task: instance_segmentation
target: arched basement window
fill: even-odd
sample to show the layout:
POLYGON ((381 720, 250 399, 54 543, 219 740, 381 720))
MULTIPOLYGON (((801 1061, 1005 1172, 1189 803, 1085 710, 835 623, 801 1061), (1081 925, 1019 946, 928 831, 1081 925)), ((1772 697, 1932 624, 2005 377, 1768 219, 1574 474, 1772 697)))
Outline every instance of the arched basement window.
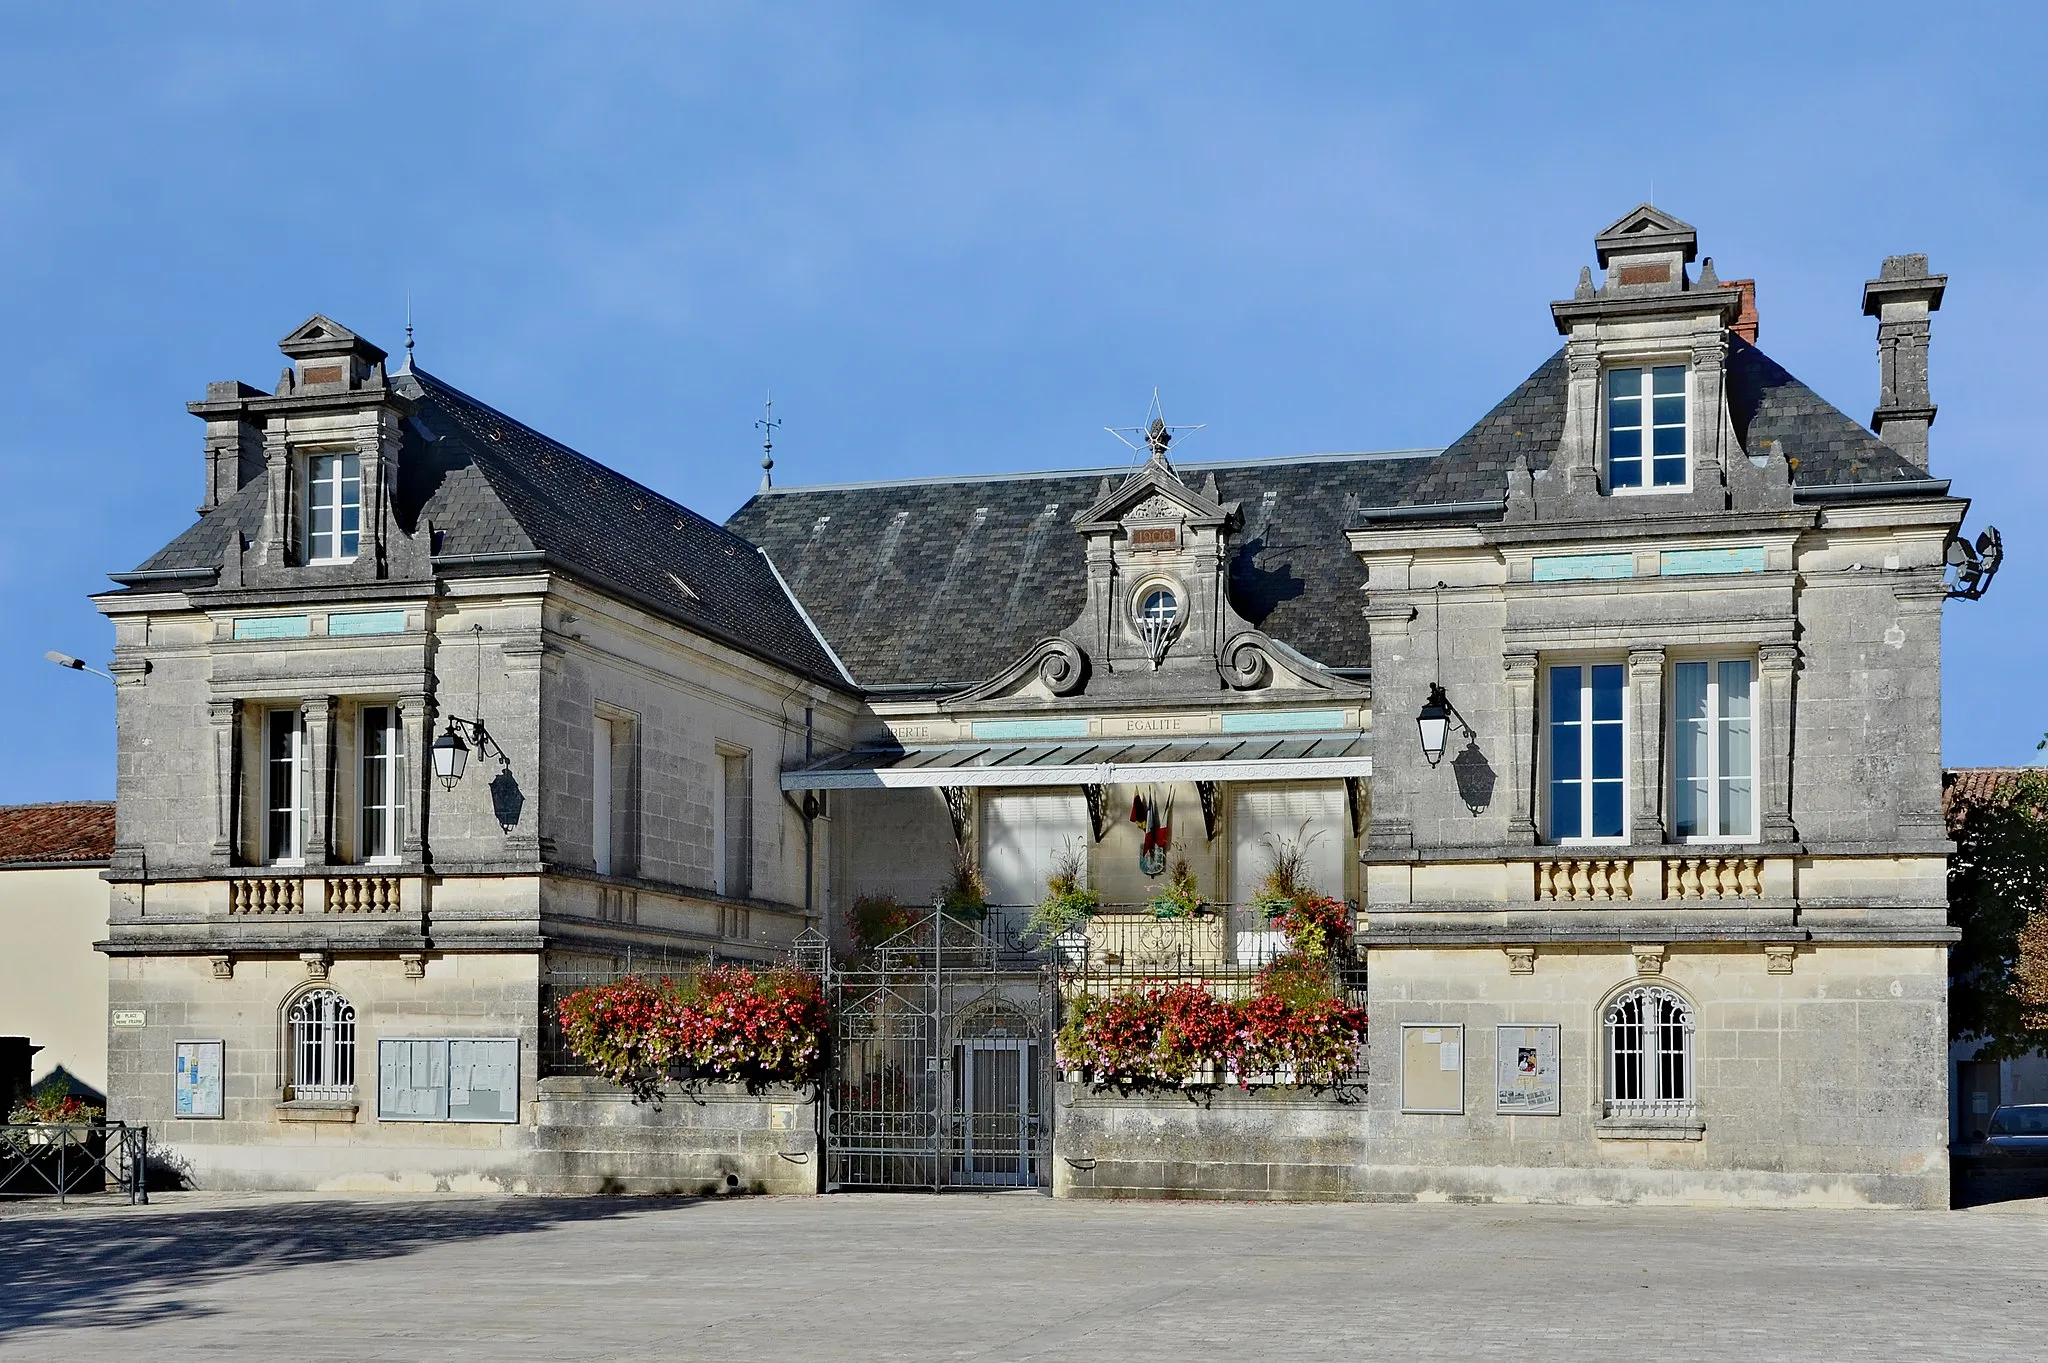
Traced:
POLYGON ((355 1090, 356 1011, 351 1002, 331 988, 318 988, 302 994, 292 1001, 287 1013, 289 1057, 290 1098, 304 1100, 351 1100, 355 1090))
POLYGON ((1696 1108, 1693 1068, 1694 1015, 1691 1006, 1672 990, 1661 986, 1641 986, 1622 993, 1609 1004, 1605 1016, 1608 1116, 1691 1116, 1696 1108))

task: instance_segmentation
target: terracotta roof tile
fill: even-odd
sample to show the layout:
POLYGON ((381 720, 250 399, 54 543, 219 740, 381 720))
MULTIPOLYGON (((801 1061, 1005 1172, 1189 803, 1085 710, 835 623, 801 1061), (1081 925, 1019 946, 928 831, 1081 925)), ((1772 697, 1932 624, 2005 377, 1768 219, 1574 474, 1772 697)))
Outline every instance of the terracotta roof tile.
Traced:
POLYGON ((103 863, 110 859, 114 845, 115 807, 111 801, 78 801, 0 807, 0 866, 23 863, 103 863))

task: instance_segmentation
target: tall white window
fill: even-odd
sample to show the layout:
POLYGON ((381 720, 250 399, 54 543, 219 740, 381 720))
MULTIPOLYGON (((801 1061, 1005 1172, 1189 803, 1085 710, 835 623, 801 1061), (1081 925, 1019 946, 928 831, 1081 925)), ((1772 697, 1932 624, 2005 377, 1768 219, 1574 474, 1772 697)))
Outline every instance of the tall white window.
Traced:
POLYGON ((1607 1115, 1686 1117, 1694 1112, 1696 1103, 1693 1079, 1693 1015, 1690 1006, 1674 992, 1661 986, 1646 986, 1627 991, 1609 1004, 1605 1019, 1607 1062, 1607 1115))
POLYGON ((592 759, 592 839, 594 868, 600 874, 608 875, 613 873, 613 763, 614 725, 612 720, 598 715, 593 723, 592 759))
POLYGON ((1626 670, 1621 663, 1554 665, 1548 668, 1546 734, 1549 835, 1556 842, 1618 840, 1625 836, 1626 780, 1625 706, 1626 670))
POLYGON ((1673 672, 1673 775, 1674 835, 1678 840, 1751 839, 1755 837, 1755 796, 1754 669, 1747 659, 1676 663, 1673 672))
POLYGON ((359 457, 354 454, 316 454, 307 458, 306 527, 307 561, 313 563, 349 561, 356 557, 359 548, 362 501, 359 457))
POLYGON ((1680 490, 1689 485, 1687 430, 1687 369, 1683 364, 1612 368, 1607 371, 1607 462, 1609 491, 1680 490))
POLYGON ((1304 854, 1304 877, 1321 895, 1345 899, 1348 817, 1344 788, 1339 781, 1315 784, 1238 785, 1233 790, 1230 814, 1232 903, 1249 906, 1273 865, 1275 854, 1291 847, 1304 854))
POLYGON ((333 989, 319 988, 299 995, 286 1012, 290 1052, 290 1098, 315 1100, 346 1100, 353 1097, 355 1084, 356 1014, 352 1003, 333 989))
POLYGON ((751 755, 742 753, 720 753, 720 795, 714 806, 714 839, 717 849, 714 889, 719 894, 734 898, 750 897, 753 854, 752 822, 753 788, 751 755))
POLYGON ((304 745, 301 712, 296 709, 277 709, 265 713, 263 735, 263 860, 269 864, 296 865, 303 862, 304 794, 304 745))
POLYGON ((400 855, 404 802, 404 756, 399 711, 395 706, 367 706, 358 713, 360 816, 358 844, 360 859, 366 862, 396 861, 400 855))

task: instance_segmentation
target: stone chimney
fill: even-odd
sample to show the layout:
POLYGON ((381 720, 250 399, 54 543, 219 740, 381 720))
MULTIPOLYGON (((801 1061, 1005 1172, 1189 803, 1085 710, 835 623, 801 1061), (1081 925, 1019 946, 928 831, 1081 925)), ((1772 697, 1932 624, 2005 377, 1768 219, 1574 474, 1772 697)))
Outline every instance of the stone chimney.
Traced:
POLYGON ((1929 274, 1926 254, 1887 256, 1877 279, 1866 282, 1863 297, 1864 315, 1878 317, 1878 351, 1880 362, 1880 396, 1870 426, 1893 449, 1923 470, 1929 468, 1928 433, 1937 411, 1928 386, 1928 350, 1931 312, 1940 309, 1947 277, 1929 274))
POLYGON ((1755 279, 1750 279, 1722 281, 1722 287, 1739 291, 1740 297, 1739 310, 1736 316, 1727 329, 1753 346, 1758 343, 1760 323, 1755 301, 1755 279))
POLYGON ((206 489, 199 513, 204 515, 228 499, 264 469, 265 457, 263 447, 264 431, 262 418, 247 410, 247 399, 264 396, 257 388, 234 381, 208 383, 207 397, 202 403, 188 404, 188 408, 206 419, 206 489))

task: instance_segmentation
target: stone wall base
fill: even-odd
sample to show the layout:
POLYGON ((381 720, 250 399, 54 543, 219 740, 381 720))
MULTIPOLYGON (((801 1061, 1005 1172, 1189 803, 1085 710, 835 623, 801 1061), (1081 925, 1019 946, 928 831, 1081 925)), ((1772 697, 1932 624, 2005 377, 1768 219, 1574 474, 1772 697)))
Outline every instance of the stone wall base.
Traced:
POLYGON ((694 1095, 671 1092, 660 1106, 635 1105, 625 1091, 589 1078, 550 1078, 540 1082, 538 1096, 522 1105, 527 1121, 499 1126, 381 1122, 365 1107, 352 1121, 321 1123, 316 1132, 282 1125, 263 1139, 249 1140, 241 1127, 187 1122, 151 1135, 162 1168, 200 1190, 688 1195, 813 1194, 819 1190, 820 1157, 815 1103, 807 1093, 784 1089, 753 1096, 733 1085, 694 1095))
POLYGON ((1948 1208, 1951 1185, 1945 1164, 1914 1172, 1877 1170, 1816 1172, 1599 1163, 1602 1152, 1590 1154, 1584 1166, 1387 1165, 1375 1158, 1373 1128, 1382 1117, 1361 1104, 1281 1090, 1246 1093, 1230 1089, 1197 1096, 1095 1094, 1077 1084, 1058 1085, 1052 1192, 1068 1198, 1263 1200, 1336 1200, 1801 1207, 1948 1208))

